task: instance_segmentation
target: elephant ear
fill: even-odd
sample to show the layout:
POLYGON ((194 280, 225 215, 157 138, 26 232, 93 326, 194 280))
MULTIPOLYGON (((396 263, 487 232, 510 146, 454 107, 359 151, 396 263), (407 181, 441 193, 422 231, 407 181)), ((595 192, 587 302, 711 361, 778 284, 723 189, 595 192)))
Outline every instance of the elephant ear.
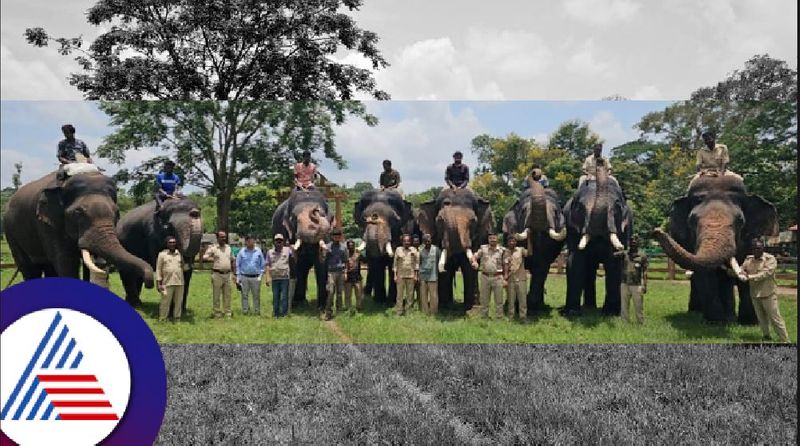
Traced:
POLYGON ((419 208, 419 212, 417 214, 417 223, 422 233, 426 233, 431 235, 434 241, 438 241, 438 240, 435 222, 436 216, 436 205, 434 201, 429 201, 431 202, 422 203, 419 208))
POLYGON ((502 224, 502 230, 503 234, 509 234, 521 232, 518 227, 518 222, 515 210, 511 208, 505 215, 502 224))
POLYGON ((773 236, 779 234, 778 218, 775 206, 758 195, 747 195, 744 200, 742 208, 745 218, 745 225, 743 231, 744 240, 751 240, 758 237, 765 236, 773 236))
POLYGON ((37 219, 55 228, 63 228, 64 222, 64 208, 61 195, 62 189, 57 183, 54 177, 43 190, 39 196, 36 209, 37 219))
POLYGON ((403 200, 403 206, 401 214, 401 220, 407 224, 409 222, 413 222, 414 219, 413 204, 406 200, 403 200))
POLYGON ((691 208, 690 198, 686 195, 675 200, 672 205, 670 213, 670 234, 682 247, 689 249, 691 246, 690 233, 688 223, 688 219, 691 208))
POLYGON ((353 215, 354 221, 359 228, 363 229, 366 223, 364 216, 364 211, 367 206, 366 200, 362 197, 354 206, 353 215))
POLYGON ((474 241, 478 243, 474 248, 478 248, 482 244, 487 243, 489 233, 493 232, 495 224, 494 216, 488 201, 480 199, 476 207, 476 214, 478 221, 477 239, 474 241))

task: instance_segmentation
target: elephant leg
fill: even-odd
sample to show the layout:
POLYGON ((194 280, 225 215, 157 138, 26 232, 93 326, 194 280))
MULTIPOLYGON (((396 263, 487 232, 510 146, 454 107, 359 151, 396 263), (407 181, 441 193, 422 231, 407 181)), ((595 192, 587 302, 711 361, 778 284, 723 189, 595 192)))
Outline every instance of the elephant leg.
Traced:
POLYGON ((725 314, 726 312, 723 303, 723 296, 722 282, 717 271, 702 274, 705 281, 702 285, 703 310, 704 320, 712 322, 725 322, 726 317, 725 314))
POLYGON ((47 264, 42 267, 43 273, 44 273, 44 277, 60 277, 57 271, 53 265, 47 264))
POLYGON ((605 273, 605 297, 602 311, 604 315, 613 316, 619 316, 621 312, 621 263, 619 259, 613 258, 607 260, 604 265, 605 273))
POLYGON ((703 312, 703 306, 702 295, 699 288, 699 281, 701 277, 701 273, 695 272, 690 279, 690 293, 688 307, 688 312, 703 312))
POLYGON ((455 271, 454 263, 452 257, 451 257, 446 260, 444 272, 440 273, 438 279, 439 302, 440 306, 445 308, 452 307, 454 299, 453 298, 453 282, 455 271))
POLYGON ((544 307, 544 287, 549 271, 549 265, 535 265, 531 270, 531 276, 530 289, 527 297, 528 309, 528 313, 535 313, 541 311, 544 307))
POLYGON ((566 299, 564 311, 568 313, 579 313, 581 296, 585 281, 583 277, 584 269, 582 255, 575 252, 568 252, 566 269, 567 275, 567 282, 566 299))
POLYGON ((297 263, 296 272, 296 278, 295 293, 293 297, 293 306, 303 305, 306 301, 306 295, 308 283, 308 277, 312 264, 307 258, 300 258, 297 263))
POLYGON ((317 287, 317 297, 318 309, 321 311, 325 310, 327 299, 334 297, 329 295, 327 286, 328 274, 326 266, 319 256, 315 256, 314 270, 317 287))
POLYGON ((727 322, 733 322, 736 320, 734 291, 734 281, 732 278, 728 277, 726 273, 719 274, 720 292, 720 301, 722 306, 724 321, 727 322))
POLYGON ((394 279, 394 274, 393 263, 390 258, 385 259, 386 265, 386 269, 388 269, 388 284, 387 303, 389 306, 393 306, 396 304, 397 294, 397 285, 394 279))
POLYGON ((142 280, 137 278, 134 274, 127 272, 120 271, 120 276, 125 292, 125 298, 128 303, 133 306, 137 306, 141 305, 140 295, 142 283, 142 280))
POLYGON ((190 286, 191 281, 193 273, 193 269, 190 268, 189 270, 184 272, 184 288, 182 306, 182 314, 186 314, 188 298, 190 286))
POLYGON ((464 285, 464 308, 466 312, 472 309, 476 301, 476 294, 478 290, 477 282, 478 278, 478 272, 471 267, 470 263, 465 253, 459 262, 462 273, 464 285))
POLYGON ((24 266, 18 266, 20 273, 25 281, 30 280, 37 279, 41 278, 44 273, 44 269, 42 267, 34 265, 26 265, 24 266))
POLYGON ((750 291, 750 287, 748 283, 737 282, 739 298, 738 315, 737 320, 740 325, 757 325, 757 319, 751 298, 750 291))
POLYGON ((362 295, 363 294, 364 297, 373 296, 373 285, 372 281, 373 281, 371 269, 369 261, 368 262, 368 266, 365 283, 362 295))
POLYGON ((596 286, 596 281, 598 264, 587 259, 587 265, 584 273, 583 296, 584 301, 583 306, 589 309, 597 309, 596 286))
POLYGON ((374 301, 385 305, 386 299, 385 288, 380 284, 385 281, 385 267, 383 259, 370 259, 368 262, 368 268, 367 281, 374 297, 374 301))

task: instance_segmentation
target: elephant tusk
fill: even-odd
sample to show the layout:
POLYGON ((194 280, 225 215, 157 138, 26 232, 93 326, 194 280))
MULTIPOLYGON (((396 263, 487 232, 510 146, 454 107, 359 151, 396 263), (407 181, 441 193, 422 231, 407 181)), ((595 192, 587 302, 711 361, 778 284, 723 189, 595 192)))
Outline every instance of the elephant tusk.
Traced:
POLYGON ((584 234, 581 239, 578 245, 578 249, 580 250, 584 250, 588 244, 590 239, 590 237, 588 234, 584 234))
POLYGON ((444 272, 445 270, 446 256, 446 249, 443 249, 440 258, 438 265, 438 269, 440 273, 444 272))
POLYGON ((530 231, 529 227, 528 229, 527 227, 524 231, 516 234, 515 237, 518 241, 521 241, 527 239, 530 231))
POLYGON ((302 243, 303 242, 299 239, 298 239, 293 246, 293 248, 296 252, 299 249, 302 243))
POLYGON ((621 251, 625 249, 624 245, 621 243, 616 233, 611 233, 609 237, 611 243, 617 251, 621 251))
POLYGON ((563 241, 566 237, 566 230, 564 227, 560 232, 556 232, 553 228, 549 229, 548 234, 553 240, 559 241, 563 241))
POLYGON ((471 249, 469 248, 467 248, 466 253, 467 257, 470 262, 472 262, 474 258, 474 255, 471 249))
POLYGON ((390 256, 388 257, 393 257, 393 253, 394 254, 392 249, 391 242, 387 242, 385 249, 387 254, 390 256))
POLYGON ((84 263, 90 271, 99 274, 105 274, 105 271, 98 267, 94 262, 91 257, 91 255, 87 249, 81 249, 82 259, 84 263))
POLYGON ((686 270, 684 273, 687 277, 691 278, 694 273, 694 272, 690 270, 686 270))

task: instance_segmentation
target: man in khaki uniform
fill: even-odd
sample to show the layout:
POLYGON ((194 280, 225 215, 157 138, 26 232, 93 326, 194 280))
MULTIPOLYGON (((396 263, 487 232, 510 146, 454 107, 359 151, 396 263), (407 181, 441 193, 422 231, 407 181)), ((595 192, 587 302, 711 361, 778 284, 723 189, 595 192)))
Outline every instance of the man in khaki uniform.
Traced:
POLYGON ((753 241, 753 255, 748 255, 741 267, 742 272, 738 279, 749 282, 751 297, 756 315, 765 340, 770 340, 770 334, 769 327, 771 323, 782 343, 790 343, 784 321, 779 311, 776 289, 775 271, 777 267, 777 260, 773 255, 764 252, 764 243, 759 239, 753 241))
POLYGON ((697 172, 690 182, 690 187, 694 180, 700 176, 734 176, 740 178, 742 177, 726 168, 730 161, 728 149, 726 145, 716 143, 716 132, 712 129, 708 128, 703 131, 701 136, 705 145, 697 150, 696 167, 697 172))
POLYGON ((612 169, 610 161, 602 155, 603 144, 598 143, 593 146, 593 153, 586 158, 582 166, 582 174, 579 179, 578 188, 587 180, 596 180, 596 172, 598 165, 605 165, 608 174, 609 180, 616 182, 617 180, 611 175, 612 169))
POLYGON ((404 315, 407 308, 411 307, 416 282, 418 281, 419 261, 419 253, 412 245, 411 235, 402 235, 402 246, 395 250, 393 268, 397 291, 395 310, 398 315, 404 315))
POLYGON ((167 249, 159 253, 156 266, 155 277, 161 297, 159 308, 159 321, 165 321, 168 316, 170 305, 173 305, 173 321, 180 321, 181 315, 184 288, 183 273, 184 264, 182 255, 177 249, 177 242, 175 238, 171 236, 167 238, 167 249))
POLYGON ((421 310, 424 314, 435 315, 438 311, 438 273, 437 266, 441 252, 438 247, 432 244, 432 235, 425 233, 422 238, 423 243, 419 252, 420 256, 419 279, 420 293, 419 295, 421 310))
POLYGON ((231 299, 231 274, 235 269, 235 259, 230 246, 227 242, 227 234, 223 231, 217 232, 217 245, 211 245, 207 250, 203 256, 203 261, 212 261, 212 279, 214 318, 220 318, 223 314, 228 318, 232 318, 231 299), (222 295, 222 307, 220 304, 220 295, 222 295))
POLYGON ((505 250, 502 246, 497 246, 497 234, 490 234, 488 238, 489 244, 481 246, 479 250, 471 260, 473 268, 480 271, 480 300, 482 317, 488 320, 491 295, 494 296, 496 309, 495 316, 498 320, 504 316, 503 305, 503 289, 505 285, 503 276, 504 272, 503 263, 503 254, 505 250), (480 259, 480 267, 478 262, 480 259))
POLYGON ((518 247, 516 238, 511 236, 507 242, 508 248, 505 252, 503 265, 507 296, 508 314, 509 318, 513 320, 515 313, 515 307, 518 303, 519 309, 519 320, 525 321, 527 315, 527 272, 524 266, 524 260, 527 255, 527 249, 518 247))
POLYGON ((623 257, 621 291, 621 318, 629 322, 630 304, 632 300, 634 308, 637 322, 641 324, 644 322, 643 304, 643 295, 646 294, 647 286, 647 271, 649 264, 647 255, 638 251, 639 244, 638 240, 635 236, 630 242, 628 250, 617 252, 623 257))

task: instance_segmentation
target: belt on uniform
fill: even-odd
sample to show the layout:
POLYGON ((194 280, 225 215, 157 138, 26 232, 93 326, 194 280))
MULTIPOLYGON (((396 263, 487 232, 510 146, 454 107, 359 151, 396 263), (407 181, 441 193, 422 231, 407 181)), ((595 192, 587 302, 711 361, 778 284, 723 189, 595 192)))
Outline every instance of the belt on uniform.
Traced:
POLYGON ((503 274, 503 272, 487 273, 482 271, 482 274, 486 276, 493 277, 498 276, 503 274))
POLYGON ((257 278, 260 276, 257 274, 240 274, 243 276, 249 278, 257 278))
POLYGON ((227 274, 231 272, 229 271, 224 271, 216 269, 212 269, 213 272, 221 274, 227 274))

